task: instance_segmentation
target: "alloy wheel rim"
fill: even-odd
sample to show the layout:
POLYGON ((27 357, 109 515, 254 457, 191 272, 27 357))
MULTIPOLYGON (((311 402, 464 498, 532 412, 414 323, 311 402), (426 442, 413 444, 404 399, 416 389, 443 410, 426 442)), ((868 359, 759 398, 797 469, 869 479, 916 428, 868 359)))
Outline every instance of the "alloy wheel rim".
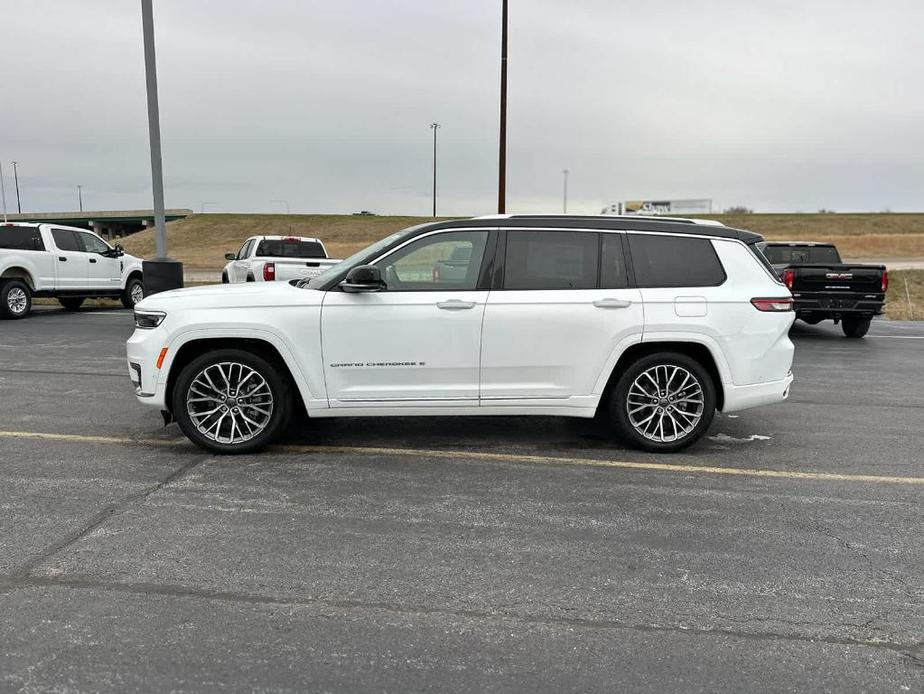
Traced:
POLYGON ((133 304, 139 303, 144 297, 144 292, 143 287, 140 283, 136 283, 131 287, 130 293, 133 304))
POLYGON ((649 440, 661 443, 675 442, 691 434, 702 419, 705 409, 705 399, 702 385, 697 377, 684 367, 671 364, 660 364, 644 370, 633 382, 628 391, 626 402, 629 422, 637 433, 649 440))
POLYGON ((19 287, 14 287, 7 293, 7 304, 8 308, 12 313, 17 314, 23 313, 25 311, 27 304, 27 296, 24 290, 19 287))
POLYGON ((186 395, 186 408, 192 422, 203 436, 217 443, 235 445, 251 440, 267 428, 272 418, 274 406, 273 394, 266 379, 253 368, 239 362, 227 361, 208 365, 203 368, 191 382, 186 395))

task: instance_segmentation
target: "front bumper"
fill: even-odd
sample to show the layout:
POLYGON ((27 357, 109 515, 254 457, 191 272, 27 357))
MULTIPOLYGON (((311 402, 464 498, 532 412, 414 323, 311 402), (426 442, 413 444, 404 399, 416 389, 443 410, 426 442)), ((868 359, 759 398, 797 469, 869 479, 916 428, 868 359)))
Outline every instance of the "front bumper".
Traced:
POLYGON ((764 383, 740 386, 729 384, 724 384, 724 402, 723 413, 734 412, 755 407, 782 402, 788 398, 793 379, 793 375, 790 371, 785 378, 780 380, 764 383))
POLYGON ((128 371, 138 401, 143 404, 159 410, 167 409, 165 405, 166 383, 160 383, 161 371, 157 367, 157 362, 161 349, 166 346, 167 334, 160 328, 153 329, 136 329, 126 344, 126 348, 128 371))

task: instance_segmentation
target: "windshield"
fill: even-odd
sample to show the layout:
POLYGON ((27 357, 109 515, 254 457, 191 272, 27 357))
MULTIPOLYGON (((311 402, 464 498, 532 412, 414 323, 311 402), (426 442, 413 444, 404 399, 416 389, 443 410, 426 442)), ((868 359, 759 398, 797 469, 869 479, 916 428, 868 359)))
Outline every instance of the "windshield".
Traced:
POLYGON ((259 243, 255 256, 260 257, 274 257, 299 259, 326 258, 326 254, 322 245, 316 241, 306 241, 296 238, 286 238, 284 239, 265 239, 259 243))
POLYGON ((385 249, 395 242, 413 232, 418 227, 412 227, 392 234, 368 246, 312 278, 305 284, 299 284, 312 289, 318 289, 338 277, 345 276, 352 267, 363 264, 374 259, 385 249))
POLYGON ((838 264, 841 262, 835 246, 799 246, 777 245, 766 245, 763 250, 764 254, 771 263, 776 265, 787 264, 815 264, 834 263, 838 264))

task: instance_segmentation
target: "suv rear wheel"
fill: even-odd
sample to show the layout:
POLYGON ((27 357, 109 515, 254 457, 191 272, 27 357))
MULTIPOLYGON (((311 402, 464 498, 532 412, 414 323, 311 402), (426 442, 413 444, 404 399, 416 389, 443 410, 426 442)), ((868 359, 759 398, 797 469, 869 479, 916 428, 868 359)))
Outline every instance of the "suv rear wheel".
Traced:
POLYGON ((201 448, 221 454, 247 453, 260 449, 272 441, 285 425, 291 411, 291 397, 286 380, 275 365, 250 352, 236 349, 224 349, 202 355, 183 367, 175 384, 172 400, 173 414, 183 433, 201 448))
POLYGON ((664 352, 643 357, 630 365, 620 377, 612 392, 609 407, 610 416, 620 437, 634 447, 654 452, 670 452, 677 451, 697 441, 706 432, 714 417, 716 401, 714 384, 706 369, 697 361, 681 353, 664 352))
POLYGON ((869 329, 871 322, 871 318, 842 318, 842 329, 845 336, 851 338, 860 338, 866 335, 869 329))

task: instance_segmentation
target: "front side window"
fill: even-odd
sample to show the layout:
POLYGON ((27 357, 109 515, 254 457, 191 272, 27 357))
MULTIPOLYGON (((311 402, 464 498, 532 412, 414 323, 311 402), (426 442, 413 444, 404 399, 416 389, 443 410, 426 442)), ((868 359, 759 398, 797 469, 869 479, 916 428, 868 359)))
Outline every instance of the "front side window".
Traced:
POLYGON ((702 287, 721 285, 725 280, 726 275, 710 240, 705 238, 648 234, 628 234, 629 244, 638 287, 645 288, 702 287))
POLYGON ((55 244, 59 250, 66 251, 71 251, 84 252, 84 246, 77 237, 76 233, 70 230, 62 229, 53 229, 52 234, 55 244))
POLYGON ((83 248, 86 252, 102 254, 110 250, 109 246, 99 238, 93 234, 85 233, 78 233, 79 238, 82 242, 83 248))
POLYGON ((478 279, 488 235, 487 231, 461 231, 435 234, 421 238, 396 251, 377 263, 388 291, 457 290, 473 290, 477 287, 478 279))
POLYGON ((532 231, 508 230, 507 237, 503 288, 521 290, 569 289, 592 289, 597 287, 599 234, 592 232, 568 231, 532 231))

